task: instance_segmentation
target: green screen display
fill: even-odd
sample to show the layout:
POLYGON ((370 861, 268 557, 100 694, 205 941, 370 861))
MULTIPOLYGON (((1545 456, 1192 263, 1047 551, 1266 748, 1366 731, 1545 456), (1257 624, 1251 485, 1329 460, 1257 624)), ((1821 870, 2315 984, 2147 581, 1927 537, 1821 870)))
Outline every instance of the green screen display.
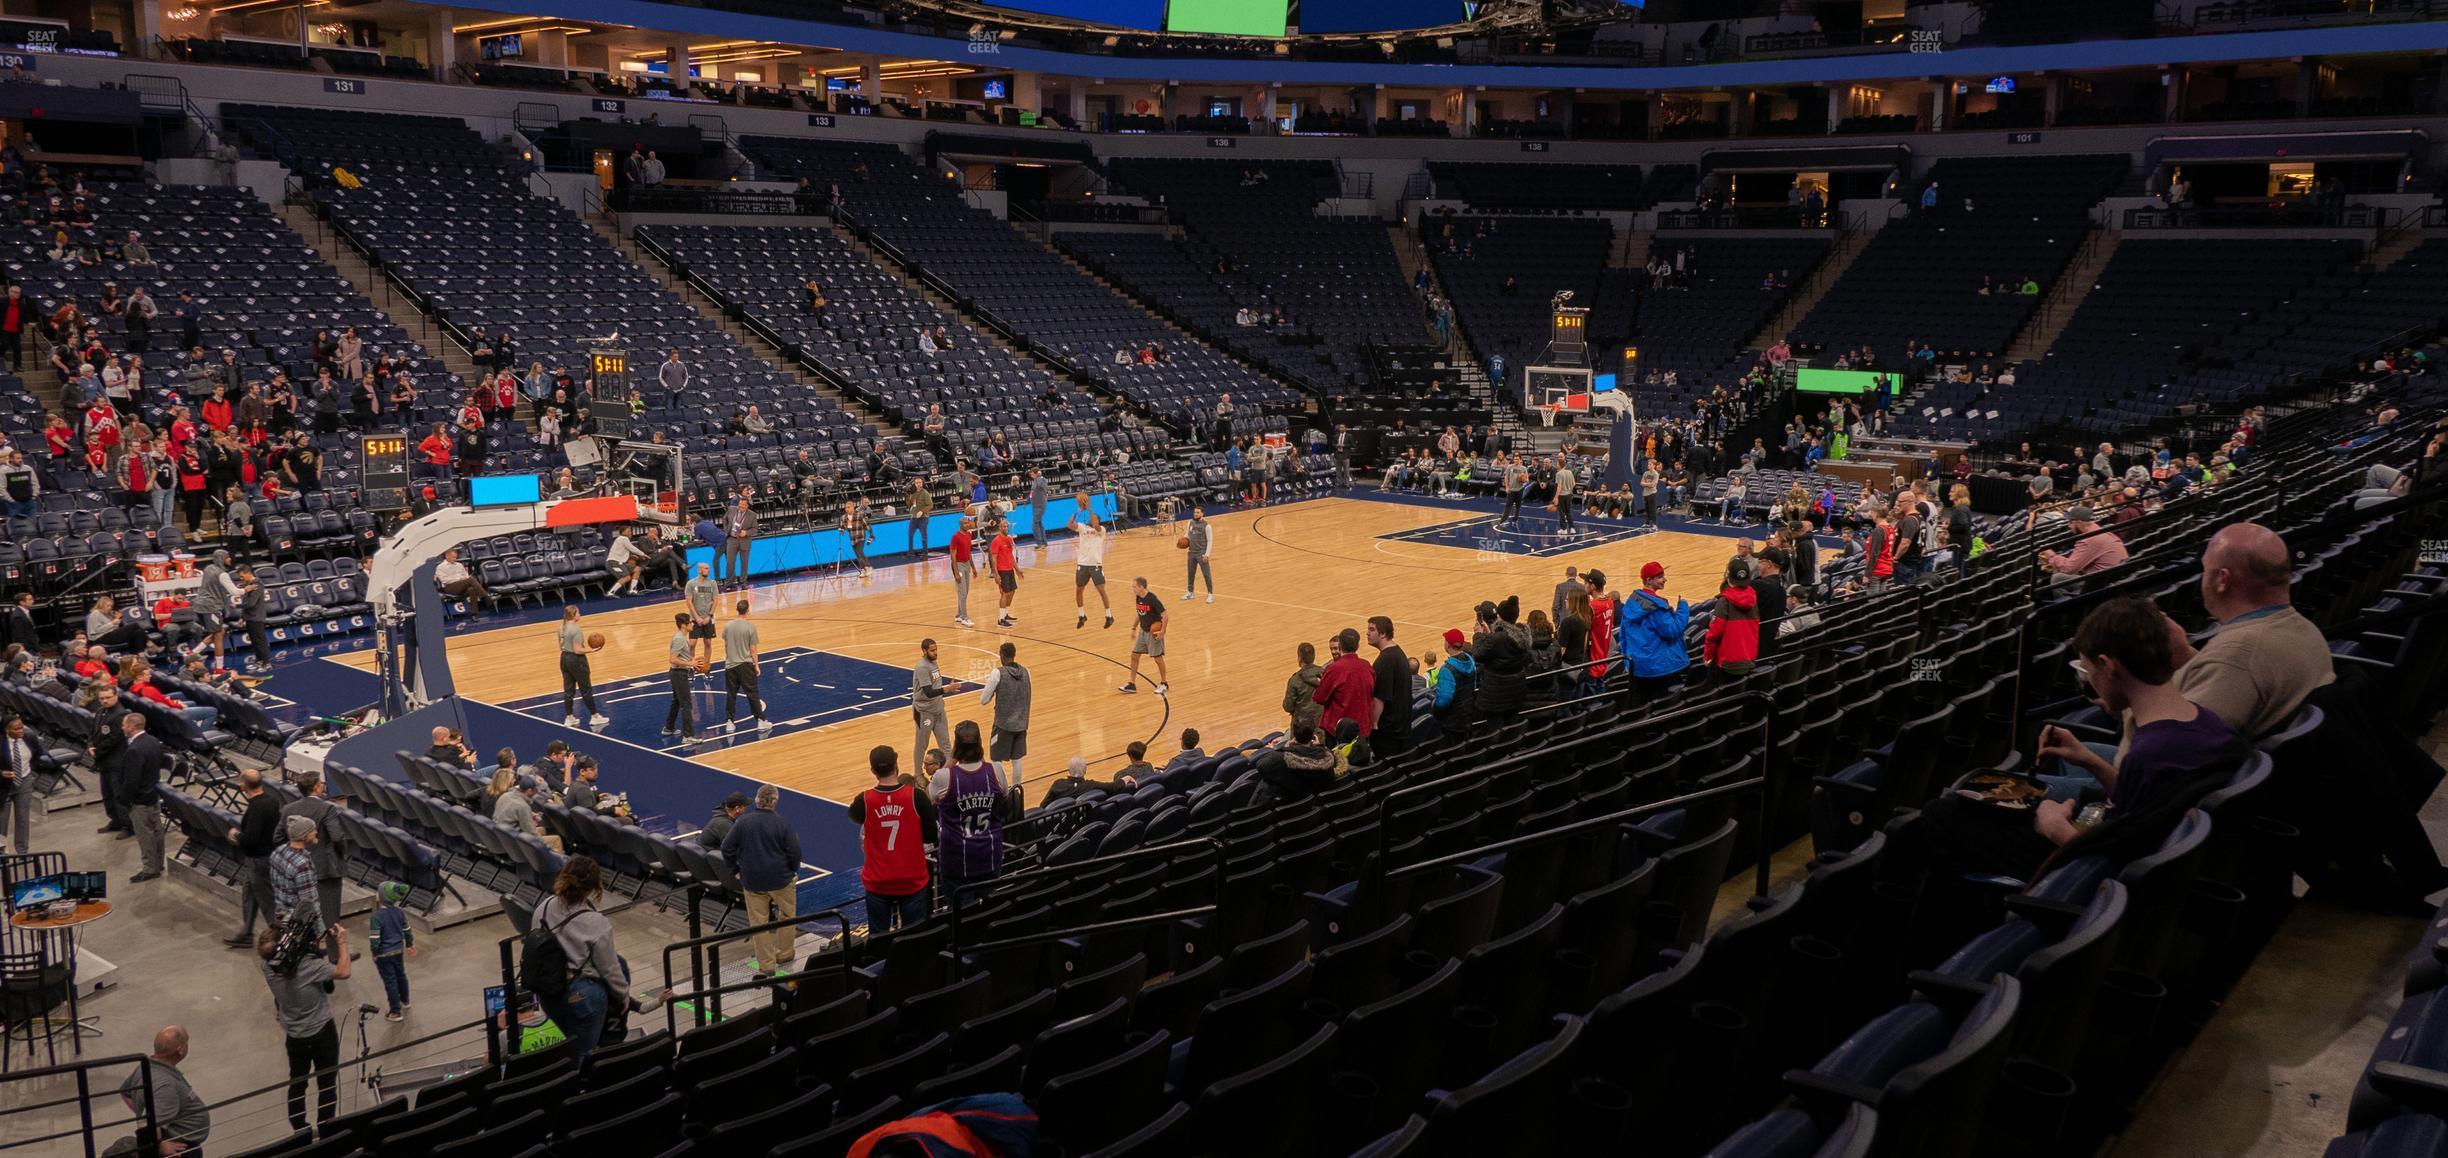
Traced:
POLYGON ((1798 392, 1850 395, 1859 395, 1874 389, 1885 372, 1802 368, 1797 371, 1796 388, 1798 392))
POLYGON ((1288 0, 1170 0, 1166 25, 1169 31, 1276 37, 1285 35, 1288 22, 1288 0))

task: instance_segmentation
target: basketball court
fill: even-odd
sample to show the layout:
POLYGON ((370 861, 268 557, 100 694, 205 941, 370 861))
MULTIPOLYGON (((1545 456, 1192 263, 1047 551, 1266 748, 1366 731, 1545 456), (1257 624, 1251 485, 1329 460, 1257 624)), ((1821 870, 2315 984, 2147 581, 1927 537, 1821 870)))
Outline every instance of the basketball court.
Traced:
MULTIPOLYGON (((1497 528, 1492 502, 1373 499, 1362 493, 1211 515, 1217 600, 1180 602, 1183 560, 1172 528, 1139 527, 1111 538, 1106 568, 1117 624, 1107 630, 1093 587, 1087 591, 1088 625, 1075 627, 1071 542, 1018 547, 1023 571, 1011 630, 995 629, 991 581, 972 583, 970 630, 954 626, 951 568, 940 553, 924 563, 879 561, 870 575, 815 573, 758 583, 748 595, 764 646, 762 684, 775 730, 717 730, 693 746, 659 734, 668 701, 665 654, 677 597, 590 605, 584 623, 608 639, 592 665, 600 704, 613 721, 599 735, 842 801, 868 784, 867 750, 886 743, 910 759, 909 671, 923 637, 937 640, 945 676, 972 684, 984 678, 1002 641, 1012 641, 1036 684, 1024 779, 1036 783, 1061 774, 1072 754, 1087 756, 1097 777, 1119 770, 1129 741, 1148 741, 1154 763, 1170 758, 1182 727, 1198 728, 1210 746, 1265 734, 1286 725, 1279 701, 1300 641, 1323 641, 1377 613, 1394 618, 1398 643, 1415 659, 1439 656, 1445 628, 1467 628, 1476 602, 1520 593, 1526 611, 1543 606, 1566 564, 1605 571, 1615 589, 1628 589, 1648 559, 1667 566, 1669 594, 1696 601, 1712 596, 1734 542, 1724 534, 1638 530, 1623 522, 1579 517, 1584 534, 1567 540, 1543 510, 1497 528), (1154 696, 1152 672, 1144 672, 1137 695, 1119 693, 1130 658, 1131 577, 1145 575, 1171 615, 1167 636, 1168 696, 1154 696)), ((557 722, 562 718, 554 620, 487 629, 479 625, 449 635, 447 653, 459 695, 557 722)), ((722 718, 720 668, 694 685, 699 727, 722 718)), ((990 721, 972 694, 950 700, 952 720, 990 721)), ((359 651, 337 661, 371 671, 373 654, 359 651)), ((723 596, 725 617, 738 595, 723 596)))

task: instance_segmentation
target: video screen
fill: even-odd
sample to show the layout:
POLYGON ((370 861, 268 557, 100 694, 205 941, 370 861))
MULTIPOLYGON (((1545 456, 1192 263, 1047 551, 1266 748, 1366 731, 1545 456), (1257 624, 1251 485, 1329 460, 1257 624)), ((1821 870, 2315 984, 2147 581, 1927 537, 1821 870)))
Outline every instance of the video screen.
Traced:
POLYGON ((471 505, 478 508, 533 504, 540 501, 541 476, 534 474, 479 476, 469 479, 471 505))
POLYGON ((1875 389, 1882 378, 1893 378, 1885 372, 1802 368, 1797 371, 1796 392, 1857 396, 1875 389))
POLYGON ((1171 0, 1165 28, 1177 32, 1278 37, 1285 35, 1288 23, 1287 0, 1171 0))
POLYGON ((106 873, 99 871, 61 873, 61 890, 64 898, 81 901, 101 900, 106 898, 106 873))
POLYGON ((994 0, 993 6, 1016 11, 1072 19, 1089 23, 1152 31, 1163 28, 1164 0, 994 0))
POLYGON ((989 100, 1004 100, 1009 98, 1009 82, 1002 80, 987 80, 982 83, 982 99, 989 100))
POLYGON ((20 910, 45 905, 64 898, 63 878, 57 875, 48 875, 19 881, 10 890, 10 908, 20 910))
POLYGON ((1469 17, 1461 0, 1302 0, 1299 28, 1303 34, 1396 31, 1407 29, 1434 27, 1461 22, 1469 17))

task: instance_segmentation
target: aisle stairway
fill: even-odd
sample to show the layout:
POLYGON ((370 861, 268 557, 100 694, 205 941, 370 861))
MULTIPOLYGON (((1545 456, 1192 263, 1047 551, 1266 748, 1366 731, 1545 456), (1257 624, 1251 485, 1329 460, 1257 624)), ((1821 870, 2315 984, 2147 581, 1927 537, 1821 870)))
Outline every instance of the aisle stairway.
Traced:
POLYGON ((1747 345, 1751 349, 1764 350, 1791 333, 1840 279, 1853 262, 1868 246, 1876 234, 1866 230, 1839 231, 1835 243, 1828 254, 1786 301, 1783 307, 1755 334, 1747 345))
POLYGON ((2094 226, 2064 275, 2049 289, 2043 301, 2005 353, 2008 364, 2036 360, 2044 357, 2081 307, 2125 236, 2121 231, 2094 226))

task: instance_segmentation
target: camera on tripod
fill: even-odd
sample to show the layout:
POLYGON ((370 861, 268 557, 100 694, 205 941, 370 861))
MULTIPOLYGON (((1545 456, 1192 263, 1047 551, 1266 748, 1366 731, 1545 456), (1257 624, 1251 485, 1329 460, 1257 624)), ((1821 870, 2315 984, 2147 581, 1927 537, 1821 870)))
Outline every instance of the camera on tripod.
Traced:
POLYGON ((269 963, 275 974, 285 975, 293 973, 300 962, 317 951, 323 939, 318 912, 302 907, 289 914, 282 924, 269 963))

